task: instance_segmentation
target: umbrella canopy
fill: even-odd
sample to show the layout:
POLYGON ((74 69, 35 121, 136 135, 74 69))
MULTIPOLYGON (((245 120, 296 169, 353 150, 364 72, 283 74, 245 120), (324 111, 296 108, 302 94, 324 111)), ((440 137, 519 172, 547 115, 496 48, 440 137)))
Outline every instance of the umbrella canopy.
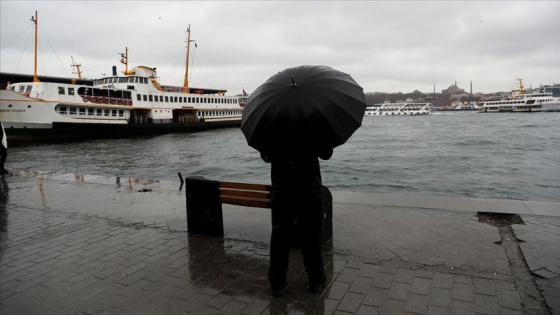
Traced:
POLYGON ((252 93, 248 100, 247 106, 243 109, 241 128, 249 145, 262 153, 287 155, 297 154, 303 150, 315 151, 334 148, 346 142, 350 137, 361 125, 366 106, 363 90, 349 75, 327 66, 311 66, 305 65, 286 69, 274 75, 252 93))

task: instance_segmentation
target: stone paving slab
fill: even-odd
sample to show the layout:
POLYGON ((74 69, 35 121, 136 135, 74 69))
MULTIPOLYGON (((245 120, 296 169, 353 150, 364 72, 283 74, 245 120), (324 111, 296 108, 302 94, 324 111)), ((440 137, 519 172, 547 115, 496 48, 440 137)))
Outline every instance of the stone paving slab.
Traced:
MULTIPOLYGON (((526 312, 502 248, 495 243, 501 239, 497 228, 478 222, 474 212, 429 208, 427 195, 424 208, 415 208, 409 204, 384 205, 348 203, 344 193, 335 193, 334 240, 325 246, 324 254, 329 287, 320 294, 310 294, 299 251, 293 251, 289 274, 288 292, 281 298, 271 297, 266 278, 268 263, 269 214, 267 210, 232 206, 224 209, 226 238, 197 236, 186 233, 184 192, 179 191, 176 183, 135 180, 117 182, 114 178, 73 175, 29 175, 0 177, 0 195, 5 196, 0 202, 0 314, 286 314, 521 314, 526 312)), ((521 245, 531 267, 550 272, 536 278, 554 314, 557 310, 558 287, 554 281, 558 264, 558 217, 524 216, 525 225, 514 225, 515 232, 526 242, 521 245)), ((397 200, 396 196, 380 197, 397 200)))
POLYGON ((517 238, 522 241, 520 245, 527 263, 530 269, 536 276, 536 282, 546 300, 548 305, 554 310, 560 311, 560 217, 542 216, 522 216, 525 225, 512 225, 517 238))

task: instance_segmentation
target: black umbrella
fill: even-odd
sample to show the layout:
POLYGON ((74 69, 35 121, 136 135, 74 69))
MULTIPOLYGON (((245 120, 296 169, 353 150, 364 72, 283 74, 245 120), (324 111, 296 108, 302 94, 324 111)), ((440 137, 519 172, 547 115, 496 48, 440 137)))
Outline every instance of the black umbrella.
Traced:
POLYGON ((327 66, 306 66, 284 69, 270 78, 252 93, 243 111, 241 128, 250 146, 263 153, 288 155, 297 154, 304 150, 313 150, 332 149, 346 142, 350 137, 361 125, 366 106, 363 90, 349 75, 327 66))

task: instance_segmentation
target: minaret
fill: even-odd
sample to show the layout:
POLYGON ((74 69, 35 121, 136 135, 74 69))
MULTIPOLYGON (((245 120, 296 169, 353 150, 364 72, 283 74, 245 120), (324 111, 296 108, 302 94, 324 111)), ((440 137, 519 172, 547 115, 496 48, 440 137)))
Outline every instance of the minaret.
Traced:
POLYGON ((472 95, 473 94, 472 85, 472 81, 470 81, 470 94, 472 95))

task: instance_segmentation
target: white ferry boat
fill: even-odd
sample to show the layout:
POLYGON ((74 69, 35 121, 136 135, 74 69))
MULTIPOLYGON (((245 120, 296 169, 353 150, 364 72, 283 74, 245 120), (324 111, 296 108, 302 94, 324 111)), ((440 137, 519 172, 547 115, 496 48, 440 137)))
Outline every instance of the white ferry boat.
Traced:
POLYGON ((477 102, 464 102, 456 101, 458 102, 454 102, 448 107, 444 107, 443 111, 444 110, 449 111, 465 111, 480 110, 479 106, 478 106, 477 102))
POLYGON ((481 102, 481 110, 478 112, 485 113, 516 112, 543 112, 560 111, 560 97, 553 97, 553 93, 541 93, 543 92, 526 93, 523 86, 522 79, 517 79, 519 83, 520 89, 512 92, 510 98, 494 101, 481 102))
MULTIPOLYGON (((36 71, 33 82, 24 82, 9 84, 6 90, 0 90, 0 120, 4 126, 8 137, 12 140, 35 140, 40 139, 122 137, 150 133, 177 131, 187 131, 240 125, 242 112, 248 95, 225 96, 226 90, 216 89, 193 88, 188 86, 188 70, 190 39, 190 27, 189 25, 187 44, 187 68, 184 87, 161 85, 158 81, 156 69, 142 66, 128 70, 128 47, 122 57, 121 62, 126 65, 123 75, 118 75, 114 66, 112 76, 94 80, 92 86, 50 82, 39 82, 36 71)), ((37 31, 37 16, 33 20, 37 31)))
POLYGON ((367 107, 365 112, 365 116, 407 116, 426 115, 430 114, 432 108, 431 103, 416 103, 406 101, 408 102, 404 102, 390 103, 388 102, 380 104, 371 105, 367 107))

